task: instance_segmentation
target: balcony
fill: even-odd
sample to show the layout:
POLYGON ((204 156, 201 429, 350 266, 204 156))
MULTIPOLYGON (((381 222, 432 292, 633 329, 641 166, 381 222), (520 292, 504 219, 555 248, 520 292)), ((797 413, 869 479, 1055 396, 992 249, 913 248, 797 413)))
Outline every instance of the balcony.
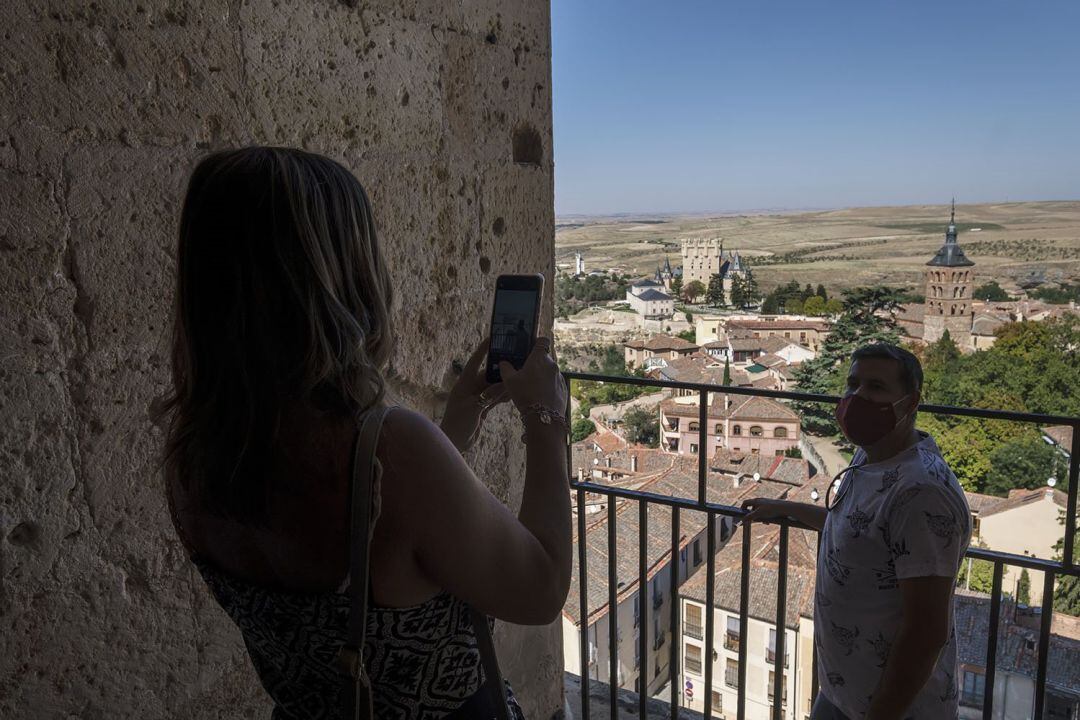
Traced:
MULTIPOLYGON (((718 659, 714 648, 715 616, 716 538, 717 520, 741 521, 745 514, 739 507, 706 502, 706 462, 698 463, 698 497, 677 497, 571 479, 570 485, 580 504, 586 491, 608 496, 608 559, 613 566, 617 560, 615 499, 638 505, 638 547, 640 586, 646 586, 645 540, 648 536, 648 505, 664 506, 671 509, 671 558, 680 556, 680 511, 704 513, 707 527, 705 625, 691 624, 680 630, 679 602, 669 603, 671 633, 675 638, 684 634, 706 641, 700 657, 677 656, 683 643, 672 643, 668 665, 671 715, 683 715, 679 660, 684 663, 682 670, 704 677, 704 688, 712 687, 718 659)), ((1033 717, 1043 717, 1047 704, 1047 678, 1054 578, 1080 575, 1080 567, 1073 564, 1075 535, 1066 533, 1063 562, 974 548, 967 550, 968 557, 989 562, 993 568, 988 627, 999 628, 1002 615, 1002 582, 1005 566, 1015 566, 1044 572, 1044 587, 1035 664, 1033 717)), ((751 527, 742 521, 742 588, 739 611, 739 633, 724 633, 723 646, 739 656, 723 669, 725 685, 738 690, 738 708, 728 708, 733 717, 747 717, 747 646, 739 641, 748 628, 748 610, 751 527)), ((1073 428, 1073 450, 1069 462, 1069 488, 1066 527, 1075 527, 1080 449, 1080 418, 925 405, 920 410, 941 415, 968 416, 1047 425, 1067 425, 1073 428)), ((787 606, 788 543, 790 528, 809 529, 789 519, 775 522, 779 529, 775 628, 786 627, 787 606)), ((720 386, 565 372, 566 380, 595 380, 699 393, 702 406, 707 406, 709 395, 720 386)), ((774 647, 766 647, 766 657, 774 674, 767 693, 771 701, 779 692, 783 702, 771 707, 771 720, 781 720, 787 700, 785 687, 778 687, 776 677, 783 677, 790 660, 784 633, 777 634, 774 647)), ((962 693, 963 704, 981 708, 992 717, 999 633, 988 633, 985 657, 985 693, 962 693)), ((836 397, 742 387, 723 387, 724 393, 836 404, 836 397)), ((588 577, 584 544, 577 546, 579 607, 586 606, 588 577)), ((591 694, 588 667, 581 667, 581 717, 589 717, 589 703, 597 698, 591 694)), ((657 698, 638 697, 643 718, 650 715, 657 698)), ((677 573, 669 573, 671 598, 678 598, 677 573)), ((620 696, 611 688, 606 704, 611 708, 619 707, 620 696)), ((585 535, 585 515, 577 516, 579 538, 585 535)), ((706 446, 705 429, 698 429, 700 447, 706 446)), ((581 643, 586 647, 588 627, 581 627, 581 643)), ((814 673, 810 696, 817 694, 818 680, 814 673)), ((608 602, 615 606, 614 585, 609 590, 608 602)), ((714 715, 707 697, 705 716, 714 715)), ((609 656, 612 668, 616 668, 616 658, 609 656)))
MULTIPOLYGON (((766 661, 770 664, 775 664, 776 657, 776 653, 774 649, 767 646, 765 655, 766 657, 766 661)), ((785 652, 784 657, 783 666, 785 669, 789 667, 789 654, 785 652)))

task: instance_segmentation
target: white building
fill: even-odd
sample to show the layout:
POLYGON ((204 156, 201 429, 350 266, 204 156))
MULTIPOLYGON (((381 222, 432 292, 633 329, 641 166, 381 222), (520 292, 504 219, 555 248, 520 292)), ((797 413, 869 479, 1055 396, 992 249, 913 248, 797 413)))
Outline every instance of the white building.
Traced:
POLYGON ((641 280, 633 284, 627 289, 626 298, 632 309, 646 319, 668 319, 673 317, 675 310, 674 305, 675 299, 663 290, 663 285, 653 280, 641 280))

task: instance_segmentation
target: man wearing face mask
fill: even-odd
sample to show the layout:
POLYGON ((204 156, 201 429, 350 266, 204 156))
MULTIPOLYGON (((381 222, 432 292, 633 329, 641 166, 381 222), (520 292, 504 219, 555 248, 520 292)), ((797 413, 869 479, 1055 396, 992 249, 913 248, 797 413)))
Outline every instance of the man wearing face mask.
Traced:
POLYGON ((841 473, 839 487, 830 487, 826 508, 808 504, 758 498, 743 502, 747 522, 790 517, 822 531, 817 567, 814 621, 820 691, 811 712, 811 720, 954 720, 958 717, 957 651, 952 609, 954 581, 970 540, 970 513, 964 492, 931 436, 914 428, 921 395, 922 369, 915 355, 893 345, 879 344, 860 348, 853 353, 844 396, 836 409, 836 420, 847 438, 858 447, 850 467, 841 473))

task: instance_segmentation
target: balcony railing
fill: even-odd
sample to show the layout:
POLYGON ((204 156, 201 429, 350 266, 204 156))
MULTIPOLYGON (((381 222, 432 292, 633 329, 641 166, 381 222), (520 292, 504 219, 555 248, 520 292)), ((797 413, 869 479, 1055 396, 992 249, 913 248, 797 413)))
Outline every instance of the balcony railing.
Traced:
POLYGON ((689 636, 699 640, 703 639, 703 629, 700 624, 688 623, 686 625, 686 632, 689 636))
MULTIPOLYGON (((775 650, 771 647, 766 647, 766 659, 768 663, 775 664, 776 654, 775 650)), ((788 668, 789 664, 789 654, 785 653, 783 663, 784 668, 788 668)))
MULTIPOLYGON (((989 627, 985 664, 985 689, 982 699, 982 718, 993 718, 993 703, 1004 566, 1010 565, 1044 572, 1033 717, 1042 718, 1046 704, 1047 666, 1055 579, 1062 576, 1080 576, 1080 568, 1074 563, 1077 494, 1080 483, 1080 417, 1059 416, 921 404, 919 410, 930 413, 1052 425, 1068 425, 1072 430, 1063 560, 1055 561, 970 547, 966 556, 991 562, 993 569, 989 627)), ((706 502, 707 453, 698 453, 698 498, 682 498, 570 479, 570 486, 576 492, 578 507, 584 507, 587 491, 608 496, 607 526, 609 607, 617 607, 616 548, 616 498, 638 502, 639 515, 638 569, 640 588, 647 585, 648 504, 671 508, 671 557, 677 559, 680 547, 680 510, 704 512, 707 520, 706 595, 704 687, 713 688, 714 667, 716 518, 721 515, 741 521, 747 513, 738 507, 706 502)), ((825 395, 625 377, 565 372, 566 381, 583 380, 699 392, 699 446, 705 448, 709 392, 837 404, 839 397, 825 395)), ((776 520, 779 526, 778 573, 775 628, 785 628, 787 592, 788 537, 790 527, 812 529, 789 519, 776 520)), ((741 585, 739 616, 740 637, 747 634, 751 537, 750 524, 742 521, 741 585)), ((738 673, 735 679, 726 674, 725 681, 738 687, 737 718, 746 717, 747 643, 740 643, 738 650, 738 673)), ((589 623, 580 623, 581 656, 581 719, 589 719, 589 672, 584 660, 587 656, 589 623)), ((669 651, 670 712, 673 720, 678 716, 680 694, 678 645, 673 642, 669 651)), ((588 617, 588 580, 585 542, 578 542, 579 602, 582 618, 588 617)), ((775 678, 772 696, 783 695, 781 657, 786 657, 784 633, 778 633, 772 661, 775 678)), ((680 637, 678 602, 669 603, 671 636, 680 637)), ((617 613, 609 613, 609 648, 618 648, 617 613)), ((645 617, 638 640, 640 654, 647 652, 649 617, 645 617)), ((609 713, 617 714, 617 685, 610 683, 609 713)), ((578 538, 586 537, 586 513, 577 513, 578 538)), ((669 572, 670 596, 678 597, 678 572, 669 572)), ((610 677, 618 677, 618 653, 609 652, 610 677)), ((711 693, 704 693, 705 718, 713 717, 711 693)), ((646 718, 646 693, 639 693, 639 717, 646 718)), ((812 663, 812 696, 817 694, 816 656, 812 663)), ((782 720, 782 704, 772 707, 772 720, 782 720)))

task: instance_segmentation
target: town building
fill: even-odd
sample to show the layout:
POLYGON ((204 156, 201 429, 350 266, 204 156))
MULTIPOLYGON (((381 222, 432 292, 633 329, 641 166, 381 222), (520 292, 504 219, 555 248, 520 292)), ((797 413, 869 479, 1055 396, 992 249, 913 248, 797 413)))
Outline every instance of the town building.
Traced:
MULTIPOLYGON (((1038 659, 1038 642, 1041 613, 1039 608, 1024 608, 1006 596, 1000 605, 992 715, 993 720, 1018 720, 1033 717, 1038 659)), ((989 628, 990 596, 958 589, 954 601, 954 619, 958 643, 960 706, 959 717, 963 720, 982 720, 986 677, 986 658, 989 628)), ((1065 720, 1080 717, 1080 619, 1055 612, 1051 620, 1045 701, 1043 717, 1065 720)))
POLYGON ((827 321, 792 319, 780 316, 749 320, 734 319, 727 322, 725 328, 728 335, 742 335, 746 337, 761 338, 777 337, 790 340, 816 353, 829 333, 830 325, 827 321))
MULTIPOLYGON (((706 692, 711 693, 713 717, 735 718, 738 705, 740 645, 746 644, 745 692, 747 720, 772 720, 775 701, 774 663, 777 646, 776 604, 779 573, 779 527, 758 523, 751 525, 750 595, 747 601, 747 627, 744 635, 740 624, 741 568, 743 534, 740 530, 716 554, 713 606, 707 607, 707 574, 700 572, 685 583, 680 592, 681 631, 681 681, 684 707, 703 712, 706 692), (706 687, 705 678, 707 616, 713 614, 713 670, 711 687, 706 687)), ((784 646, 781 704, 783 719, 802 720, 808 716, 813 700, 813 612, 817 532, 794 529, 789 530, 786 599, 783 628, 784 646)), ((785 499, 820 504, 830 478, 821 476, 785 494, 785 499)))
POLYGON ((674 314, 674 297, 666 293, 663 283, 648 279, 636 281, 626 290, 626 300, 634 311, 647 320, 661 320, 671 318, 674 314))
MULTIPOLYGON (((1056 551, 1053 546, 1064 536, 1064 526, 1059 520, 1067 506, 1067 494, 1050 486, 1032 489, 1013 488, 1005 498, 975 493, 967 493, 972 516, 972 544, 981 542, 991 550, 1047 559, 1053 558, 1056 551), (1024 528, 1023 532, 1018 532, 1016 528, 1024 528)), ((1043 592, 1043 571, 1028 569, 1030 584, 1029 593, 1030 605, 1041 605, 1043 592)), ((1012 565, 1005 565, 1002 583, 1003 591, 1015 594, 1022 569, 1012 565)))
POLYGON ((666 361, 688 356, 698 351, 698 345, 678 337, 658 334, 650 337, 646 340, 631 340, 624 343, 624 360, 628 370, 633 370, 639 368, 649 369, 661 365, 666 361))
MULTIPOLYGON (((780 402, 768 398, 739 396, 714 391, 711 396, 706 419, 706 453, 709 458, 719 450, 772 457, 781 456, 798 446, 801 431, 799 416, 794 410, 780 402)), ((661 446, 665 451, 687 455, 698 455, 700 442, 698 397, 694 395, 670 398, 660 403, 661 446)))
MULTIPOLYGON (((671 636, 671 571, 676 572, 676 588, 680 587, 705 565, 708 546, 706 516, 693 512, 681 512, 678 555, 672 563, 670 509, 650 504, 647 510, 647 586, 641 589, 638 561, 640 530, 637 503, 617 500, 615 529, 616 617, 617 686, 637 690, 643 684, 649 697, 658 694, 669 680, 671 656, 679 657, 680 642, 671 636), (640 632, 647 632, 647 656, 640 656, 640 632)), ((585 535, 588 613, 580 612, 578 556, 575 552, 571 586, 562 615, 564 668, 575 675, 581 672, 580 631, 583 615, 587 623, 589 676, 601 682, 610 682, 608 565, 609 559, 607 499, 586 499, 588 517, 585 535)), ((801 459, 787 458, 779 478, 765 475, 761 458, 726 456, 718 468, 709 470, 706 487, 706 502, 735 505, 750 497, 782 498, 807 482, 810 467, 801 459)), ((693 458, 675 457, 650 449, 633 448, 610 463, 613 468, 632 458, 641 475, 635 480, 621 479, 635 488, 651 493, 690 498, 698 496, 697 462, 693 458)), ((608 455, 599 453, 595 444, 577 443, 571 474, 585 474, 587 466, 608 467, 608 455)), ((732 537, 734 526, 730 517, 720 516, 715 525, 714 546, 719 549, 732 537)), ((577 513, 575 495, 572 509, 577 513)))

